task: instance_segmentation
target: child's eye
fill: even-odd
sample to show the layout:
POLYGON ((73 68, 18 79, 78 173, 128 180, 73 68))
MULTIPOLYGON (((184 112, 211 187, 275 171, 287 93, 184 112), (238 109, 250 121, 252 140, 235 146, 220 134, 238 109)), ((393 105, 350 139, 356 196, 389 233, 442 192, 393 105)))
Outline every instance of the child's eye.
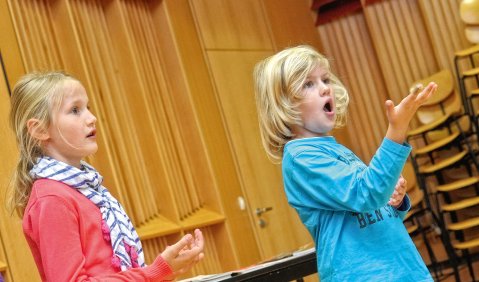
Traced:
POLYGON ((329 84, 331 83, 331 80, 328 76, 328 78, 324 78, 322 81, 324 82, 322 83, 329 84))
POLYGON ((314 83, 312 81, 308 81, 304 83, 303 88, 310 88, 314 86, 314 83))
POLYGON ((80 111, 78 107, 73 107, 71 111, 73 114, 79 114, 80 111))

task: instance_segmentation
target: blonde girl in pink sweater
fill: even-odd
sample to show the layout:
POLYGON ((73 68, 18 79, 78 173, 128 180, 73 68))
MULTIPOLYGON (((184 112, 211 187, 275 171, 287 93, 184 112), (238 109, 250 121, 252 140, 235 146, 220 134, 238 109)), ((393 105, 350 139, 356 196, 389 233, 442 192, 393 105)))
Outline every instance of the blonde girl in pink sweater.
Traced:
POLYGON ((102 176, 82 159, 97 152, 96 137, 99 133, 95 125, 97 120, 89 110, 87 93, 81 83, 73 77, 63 72, 29 73, 20 79, 15 86, 12 93, 10 119, 20 153, 16 170, 13 179, 13 191, 10 201, 13 208, 23 216, 23 230, 43 281, 170 281, 177 275, 185 272, 203 258, 204 239, 200 230, 195 230, 193 235, 188 234, 175 244, 166 248, 149 267, 145 264, 141 242, 132 224, 120 203, 114 198, 102 184, 102 176))

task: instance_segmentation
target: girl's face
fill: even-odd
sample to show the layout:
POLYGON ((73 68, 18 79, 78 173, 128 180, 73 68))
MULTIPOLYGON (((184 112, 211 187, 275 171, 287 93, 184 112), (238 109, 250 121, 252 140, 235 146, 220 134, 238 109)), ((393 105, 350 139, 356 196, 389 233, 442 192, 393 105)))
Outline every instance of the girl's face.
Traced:
POLYGON ((307 77, 302 88, 301 93, 302 99, 298 107, 303 124, 302 126, 296 125, 292 126, 292 131, 295 135, 295 138, 300 138, 324 136, 334 128, 335 122, 335 102, 330 78, 330 74, 328 70, 318 65, 311 72, 307 77))
POLYGON ((96 117, 89 111, 88 104, 88 98, 84 87, 77 80, 66 80, 61 90, 65 93, 60 105, 54 105, 52 108, 52 121, 48 129, 48 137, 43 144, 46 155, 73 166, 80 167, 80 160, 96 152, 98 147, 96 141, 96 127, 95 129, 96 117))

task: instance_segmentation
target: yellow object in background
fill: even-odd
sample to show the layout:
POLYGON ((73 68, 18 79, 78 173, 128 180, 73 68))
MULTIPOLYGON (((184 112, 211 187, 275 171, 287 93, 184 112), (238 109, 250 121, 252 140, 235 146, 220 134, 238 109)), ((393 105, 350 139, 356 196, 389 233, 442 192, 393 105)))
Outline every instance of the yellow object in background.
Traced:
POLYGON ((472 43, 479 43, 479 0, 463 0, 460 5, 460 13, 461 19, 465 22, 466 26, 465 31, 466 38, 472 43))

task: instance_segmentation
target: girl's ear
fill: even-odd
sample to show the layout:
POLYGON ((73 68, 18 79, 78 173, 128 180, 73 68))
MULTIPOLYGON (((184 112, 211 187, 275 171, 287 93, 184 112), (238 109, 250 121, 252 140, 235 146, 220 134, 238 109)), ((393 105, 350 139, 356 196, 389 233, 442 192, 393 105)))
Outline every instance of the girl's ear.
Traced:
POLYGON ((33 137, 38 140, 43 141, 47 140, 49 138, 49 134, 47 130, 42 126, 40 121, 38 119, 32 118, 27 121, 27 127, 29 134, 33 137))

